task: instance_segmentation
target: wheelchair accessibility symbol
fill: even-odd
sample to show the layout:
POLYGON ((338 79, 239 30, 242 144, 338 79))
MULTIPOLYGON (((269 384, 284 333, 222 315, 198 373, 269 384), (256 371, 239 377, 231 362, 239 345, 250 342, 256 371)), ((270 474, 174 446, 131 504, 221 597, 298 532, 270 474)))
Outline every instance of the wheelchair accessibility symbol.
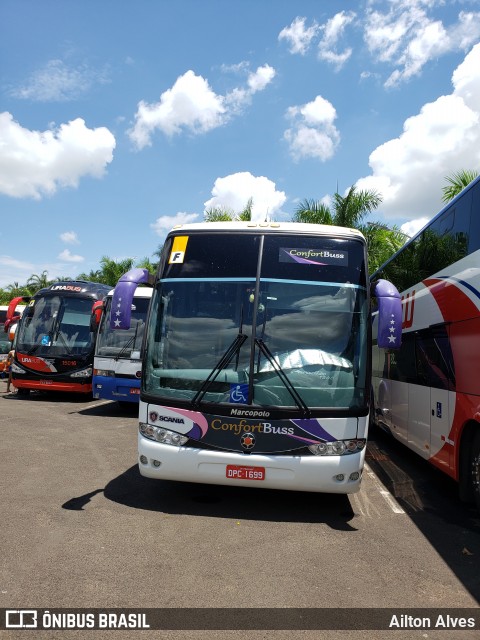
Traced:
POLYGON ((248 399, 248 390, 249 384, 237 384, 231 385, 230 392, 230 402, 235 403, 247 403, 248 399))

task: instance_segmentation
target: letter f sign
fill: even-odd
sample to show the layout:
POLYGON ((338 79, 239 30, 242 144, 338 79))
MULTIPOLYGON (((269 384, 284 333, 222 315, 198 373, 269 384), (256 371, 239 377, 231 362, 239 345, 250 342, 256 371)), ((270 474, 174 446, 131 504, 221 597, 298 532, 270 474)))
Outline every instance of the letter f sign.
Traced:
POLYGON ((184 252, 180 252, 176 251, 178 252, 172 252, 172 253, 169 260, 169 264, 176 263, 183 263, 184 257, 184 252))
POLYGON ((184 261, 188 240, 188 236, 176 236, 173 240, 173 244, 170 255, 169 260, 169 264, 179 263, 183 263, 184 261))

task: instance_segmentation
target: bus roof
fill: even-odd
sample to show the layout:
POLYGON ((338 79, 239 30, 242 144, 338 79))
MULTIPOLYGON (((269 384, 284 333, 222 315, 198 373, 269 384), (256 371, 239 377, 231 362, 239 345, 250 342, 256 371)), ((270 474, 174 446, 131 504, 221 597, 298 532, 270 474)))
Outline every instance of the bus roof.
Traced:
POLYGON ((48 286, 37 291, 31 298, 36 298, 52 294, 61 293, 67 295, 82 295, 93 298, 91 299, 103 300, 108 293, 111 287, 105 284, 95 282, 78 280, 67 280, 55 282, 48 286))
POLYGON ((184 224, 175 226, 169 233, 170 234, 197 232, 205 231, 212 232, 228 231, 233 232, 255 232, 262 231, 274 233, 290 233, 312 235, 339 236, 350 238, 364 239, 363 234, 359 230, 350 228, 319 224, 288 222, 279 222, 275 221, 267 222, 250 222, 237 221, 233 222, 207 222, 184 224))
POLYGON ((443 206, 441 210, 436 214, 420 229, 412 236, 409 239, 404 245, 393 254, 369 277, 374 278, 376 274, 382 270, 410 245, 427 229, 451 207, 456 205, 457 201, 461 199, 470 189, 474 188, 476 184, 480 182, 480 176, 478 176, 473 180, 453 198, 443 206))

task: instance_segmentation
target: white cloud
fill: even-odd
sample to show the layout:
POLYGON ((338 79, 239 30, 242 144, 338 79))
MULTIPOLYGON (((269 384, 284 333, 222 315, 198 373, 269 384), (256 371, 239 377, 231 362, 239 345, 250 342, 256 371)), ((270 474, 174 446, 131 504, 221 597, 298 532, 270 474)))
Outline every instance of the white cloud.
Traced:
POLYGON ((441 96, 434 102, 425 104, 417 115, 412 116, 405 121, 402 134, 378 147, 370 154, 369 162, 373 174, 357 181, 358 189, 376 189, 383 195, 382 212, 386 217, 409 219, 435 215, 442 206, 442 188, 445 184, 445 177, 463 169, 476 171, 480 166, 480 44, 476 44, 452 75, 453 91, 450 95, 441 96))
POLYGON ((211 88, 207 80, 190 70, 176 80, 172 88, 162 93, 159 103, 148 104, 144 100, 139 103, 134 125, 127 133, 138 150, 151 145, 152 134, 158 129, 169 137, 186 130, 194 134, 205 133, 226 123, 232 115, 239 112, 244 105, 249 103, 253 94, 264 89, 272 80, 275 75, 275 70, 267 64, 248 75, 247 88, 236 88, 224 96, 216 94, 211 88))
POLYGON ((70 250, 66 249, 58 255, 58 259, 62 261, 74 263, 84 262, 84 257, 77 255, 71 253, 70 250))
POLYGON ((56 59, 48 62, 44 67, 39 69, 32 74, 24 85, 11 90, 9 94, 17 98, 43 102, 58 101, 62 102, 76 99, 90 90, 95 83, 105 83, 109 81, 106 69, 100 70, 92 69, 85 65, 75 68, 69 67, 61 60, 56 59))
POLYGON ((79 241, 76 232, 72 231, 68 231, 60 234, 60 238, 64 243, 69 244, 79 244, 79 241))
POLYGON ((348 48, 341 52, 337 52, 337 46, 339 41, 343 35, 346 27, 354 21, 356 16, 355 12, 347 12, 343 11, 338 13, 324 24, 321 28, 323 32, 323 36, 319 44, 318 54, 319 58, 333 64, 338 71, 350 57, 352 53, 352 49, 348 48))
POLYGON ((336 111, 332 104, 321 96, 317 96, 314 101, 300 106, 294 106, 289 108, 286 115, 292 122, 292 127, 285 131, 284 136, 289 145, 292 157, 297 161, 302 158, 311 157, 325 161, 333 156, 340 139, 340 135, 334 124, 336 117, 336 111))
POLYGON ((216 179, 212 192, 213 197, 204 204, 205 210, 217 207, 224 208, 238 212, 242 211, 248 203, 249 199, 253 199, 252 212, 252 221, 264 221, 267 217, 271 219, 279 212, 286 199, 285 192, 276 190, 274 182, 263 176, 254 176, 249 172, 240 172, 216 179))
POLYGON ((283 28, 278 37, 279 40, 286 40, 290 46, 289 51, 293 54, 299 54, 304 55, 308 49, 312 40, 316 36, 319 27, 315 21, 311 27, 306 28, 306 17, 296 17, 293 21, 290 26, 283 28))
POLYGON ((175 216, 161 216, 153 223, 149 226, 154 230, 156 234, 162 237, 166 235, 173 227, 177 225, 198 222, 199 215, 195 213, 178 212, 175 216))
POLYGON ((107 164, 112 161, 115 138, 107 128, 103 127, 92 129, 87 128, 83 119, 78 118, 55 129, 41 132, 28 130, 15 121, 9 112, 0 113, 0 193, 17 198, 29 197, 39 199, 44 195, 53 195, 59 187, 77 187, 80 179, 84 176, 89 175, 98 178, 104 174, 107 164))
POLYGON ((249 74, 247 82, 248 83, 249 91, 251 95, 260 91, 264 90, 267 85, 272 81, 276 74, 275 69, 266 63, 264 66, 258 67, 256 71, 249 74))
POLYGON ((429 220, 429 217, 422 217, 417 219, 409 221, 400 226, 400 230, 405 234, 410 237, 412 237, 426 225, 429 220))
POLYGON ((23 285, 27 279, 31 276, 35 269, 32 263, 14 258, 8 255, 0 255, 0 287, 3 288, 17 281, 21 285, 23 285))
POLYGON ((429 2, 400 0, 389 3, 389 12, 383 13, 378 10, 367 10, 364 38, 370 52, 378 61, 392 64, 396 67, 385 83, 385 87, 394 87, 400 83, 420 74, 425 64, 430 60, 441 56, 451 51, 466 50, 476 42, 480 36, 480 12, 459 12, 457 22, 446 26, 439 20, 433 20, 428 16, 429 2))

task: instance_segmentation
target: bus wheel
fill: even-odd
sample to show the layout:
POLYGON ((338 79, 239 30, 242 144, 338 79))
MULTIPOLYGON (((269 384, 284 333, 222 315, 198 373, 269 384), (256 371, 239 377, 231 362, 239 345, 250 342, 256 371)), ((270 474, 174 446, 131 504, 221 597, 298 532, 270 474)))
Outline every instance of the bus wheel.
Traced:
POLYGON ((470 483, 474 499, 478 509, 480 509, 480 433, 477 433, 473 441, 470 463, 470 483))

